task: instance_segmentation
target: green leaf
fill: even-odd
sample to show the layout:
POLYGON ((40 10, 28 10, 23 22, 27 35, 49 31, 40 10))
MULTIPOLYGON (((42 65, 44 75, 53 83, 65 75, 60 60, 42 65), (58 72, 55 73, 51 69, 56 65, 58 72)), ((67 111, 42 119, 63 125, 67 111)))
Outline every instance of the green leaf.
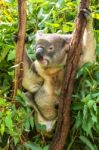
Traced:
POLYGON ((72 105, 72 109, 75 110, 81 110, 83 107, 83 103, 81 102, 74 102, 72 105))
POLYGON ((5 124, 11 131, 12 129, 12 125, 13 127, 11 116, 9 115, 5 117, 5 124))
POLYGON ((88 138, 84 136, 81 136, 79 137, 82 142, 90 148, 90 150, 96 150, 93 145, 88 138))
POLYGON ((87 113, 86 119, 83 119, 82 124, 82 128, 86 133, 87 135, 91 133, 91 130, 94 124, 93 120, 92 122, 92 118, 89 113, 88 115, 87 113))
POLYGON ((90 94, 87 95, 87 96, 82 99, 82 103, 83 102, 86 104, 88 104, 86 103, 92 99, 90 94))
POLYGON ((9 61, 10 60, 14 60, 15 58, 15 50, 13 50, 9 52, 7 60, 9 61))
POLYGON ((93 122, 96 122, 97 124, 97 119, 96 112, 95 112, 92 110, 90 110, 93 122))
POLYGON ((19 137, 17 136, 12 137, 14 138, 14 140, 15 146, 19 141, 19 137))
POLYGON ((39 3, 37 2, 42 3, 46 0, 28 0, 32 3, 37 3, 35 2, 39 3))
POLYGON ((2 118, 3 114, 4 113, 0 112, 0 120, 2 118))
POLYGON ((46 25, 56 28, 59 28, 61 26, 59 24, 53 23, 45 22, 46 25))
POLYGON ((6 106, 7 105, 6 100, 0 97, 0 106, 6 106))
POLYGON ((5 49, 7 50, 2 50, 2 53, 0 53, 0 62, 4 59, 5 59, 6 56, 9 50, 10 49, 5 49))
POLYGON ((86 119, 87 117, 88 112, 88 108, 87 105, 84 105, 83 114, 83 119, 86 119))
POLYGON ((17 94, 18 93, 16 97, 16 100, 22 104, 23 106, 27 106, 27 103, 28 99, 25 94, 26 93, 24 93, 19 90, 18 90, 17 94))
POLYGON ((82 116, 80 112, 78 112, 78 114, 76 118, 75 127, 78 128, 79 128, 82 123, 82 116))
POLYGON ((43 150, 48 150, 49 146, 50 145, 48 145, 44 147, 43 150))
POLYGON ((99 20, 99 13, 92 13, 92 17, 99 20))
POLYGON ((3 135, 5 131, 5 125, 3 124, 1 124, 0 129, 1 135, 3 135))
POLYGON ((56 2, 56 7, 61 8, 64 6, 65 2, 64 0, 58 0, 57 4, 56 2))
POLYGON ((43 149, 39 147, 34 145, 32 142, 28 141, 29 142, 24 143, 24 145, 27 149, 34 150, 41 150, 43 149))
MULTIPOLYGON (((98 80, 99 83, 99 70, 95 72, 96 79, 98 80)), ((99 54, 98 53, 98 55, 99 55, 99 54)))
POLYGON ((33 116, 30 116, 29 121, 32 128, 33 130, 34 126, 34 120, 33 116))
POLYGON ((24 124, 25 130, 28 131, 30 130, 30 126, 29 119, 27 119, 24 124))
POLYGON ((91 100, 89 101, 88 101, 87 105, 89 108, 90 110, 92 108, 95 103, 95 101, 91 100))

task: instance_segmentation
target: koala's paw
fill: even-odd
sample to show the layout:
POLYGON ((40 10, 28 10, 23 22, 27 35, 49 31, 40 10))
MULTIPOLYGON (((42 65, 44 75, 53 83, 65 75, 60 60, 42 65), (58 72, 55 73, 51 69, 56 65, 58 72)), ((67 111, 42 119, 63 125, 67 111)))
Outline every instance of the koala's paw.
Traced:
MULTIPOLYGON (((13 35, 13 39, 16 44, 17 42, 18 41, 20 37, 18 37, 18 33, 16 33, 13 35)), ((27 35, 25 38, 25 43, 28 43, 29 40, 27 35)))
POLYGON ((14 33, 13 38, 14 42, 16 43, 18 40, 18 33, 14 33))
POLYGON ((92 20, 91 13, 92 12, 88 9, 83 9, 82 11, 85 17, 88 22, 92 20))

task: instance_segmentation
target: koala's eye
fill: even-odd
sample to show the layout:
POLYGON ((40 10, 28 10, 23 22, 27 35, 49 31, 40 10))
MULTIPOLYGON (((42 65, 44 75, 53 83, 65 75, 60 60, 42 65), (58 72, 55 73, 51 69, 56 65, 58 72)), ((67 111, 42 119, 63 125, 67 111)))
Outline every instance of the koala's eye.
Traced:
POLYGON ((48 52, 50 52, 54 51, 54 46, 51 46, 48 48, 48 52))

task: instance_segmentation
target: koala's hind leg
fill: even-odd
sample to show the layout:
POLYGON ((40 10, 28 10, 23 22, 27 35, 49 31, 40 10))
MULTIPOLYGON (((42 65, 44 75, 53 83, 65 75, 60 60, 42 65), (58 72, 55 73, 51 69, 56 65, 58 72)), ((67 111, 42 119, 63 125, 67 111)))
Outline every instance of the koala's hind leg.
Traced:
POLYGON ((25 95, 27 99, 27 106, 32 107, 33 107, 33 102, 32 102, 34 98, 32 93, 28 92, 26 92, 25 95))
POLYGON ((94 36, 93 27, 93 20, 91 16, 90 17, 90 12, 88 10, 84 9, 83 12, 84 10, 84 14, 87 20, 87 24, 84 32, 82 46, 82 53, 80 62, 80 66, 87 62, 95 62, 96 58, 95 50, 96 48, 96 41, 94 36))

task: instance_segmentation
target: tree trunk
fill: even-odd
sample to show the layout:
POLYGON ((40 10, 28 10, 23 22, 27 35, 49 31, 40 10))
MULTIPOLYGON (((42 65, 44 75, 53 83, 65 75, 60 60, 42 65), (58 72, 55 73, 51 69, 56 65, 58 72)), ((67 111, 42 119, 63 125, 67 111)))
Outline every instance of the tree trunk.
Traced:
POLYGON ((79 11, 75 26, 75 30, 73 34, 73 36, 69 45, 69 51, 68 56, 66 61, 65 70, 63 81, 63 85, 62 87, 60 100, 59 109, 58 119, 56 131, 51 144, 49 148, 49 150, 63 150, 63 149, 65 145, 69 130, 70 126, 70 108, 72 99, 73 85, 74 80, 76 72, 80 57, 81 49, 81 43, 84 31, 86 24, 86 20, 83 14, 83 11, 80 10, 85 9, 89 7, 89 0, 81 0, 80 2, 79 11))
POLYGON ((26 4, 25 0, 18 0, 18 39, 16 47, 16 53, 15 68, 15 77, 14 88, 14 92, 13 96, 14 98, 17 92, 17 89, 21 89, 22 85, 23 68, 23 57, 25 46, 25 39, 26 23, 26 4))

